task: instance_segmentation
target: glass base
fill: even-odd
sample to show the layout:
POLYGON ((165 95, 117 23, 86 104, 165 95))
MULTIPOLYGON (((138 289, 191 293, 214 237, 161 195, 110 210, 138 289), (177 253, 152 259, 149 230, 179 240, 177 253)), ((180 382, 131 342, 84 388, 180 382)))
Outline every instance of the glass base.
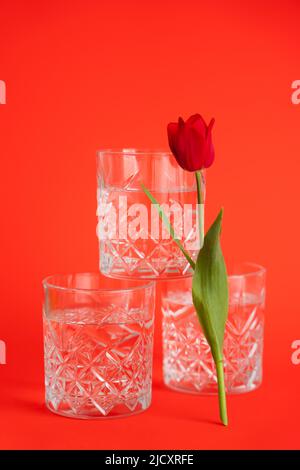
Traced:
MULTIPOLYGON (((164 382, 167 387, 173 391, 195 395, 210 396, 214 396, 218 395, 218 391, 217 384, 214 386, 200 387, 197 389, 194 384, 187 382, 186 383, 182 382, 178 383, 175 381, 169 380, 164 376, 164 382)), ((248 393, 257 389, 261 386, 262 382, 263 381, 253 383, 248 386, 241 385, 240 387, 236 387, 228 390, 227 387, 226 393, 229 395, 234 395, 248 393)))
MULTIPOLYGON (((134 277, 138 279, 160 280, 165 279, 174 279, 186 277, 191 277, 193 272, 189 265, 183 257, 179 249, 177 251, 174 255, 175 259, 162 257, 145 260, 142 254, 141 258, 135 257, 121 257, 117 258, 117 255, 113 256, 106 253, 102 253, 99 268, 100 270, 105 276, 119 279, 130 278, 134 277)), ((196 260, 196 252, 191 252, 191 257, 196 260)))
POLYGON ((48 410, 58 415, 65 417, 79 419, 113 419, 133 416, 146 411, 150 407, 151 401, 151 393, 139 398, 135 403, 126 402, 117 404, 106 414, 104 410, 97 407, 92 402, 79 410, 72 410, 69 404, 61 401, 58 406, 46 396, 46 406, 48 410))

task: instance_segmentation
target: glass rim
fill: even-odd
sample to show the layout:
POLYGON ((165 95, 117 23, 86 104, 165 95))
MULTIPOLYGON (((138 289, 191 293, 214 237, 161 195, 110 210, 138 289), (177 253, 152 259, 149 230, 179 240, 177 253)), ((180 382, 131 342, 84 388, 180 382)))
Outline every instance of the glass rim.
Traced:
POLYGON ((241 273, 236 273, 228 274, 228 278, 230 279, 239 278, 246 278, 254 276, 261 275, 266 273, 266 268, 263 266, 259 264, 251 262, 242 262, 237 264, 237 266, 241 266, 241 273), (248 266, 249 270, 247 272, 247 268, 248 266))
MULTIPOLYGON (((155 280, 149 280, 149 282, 141 282, 145 279, 140 280, 141 285, 135 285, 131 287, 121 288, 109 288, 104 287, 98 288, 85 288, 69 287, 63 286, 58 283, 54 283, 50 282, 52 278, 59 277, 65 277, 79 275, 94 275, 101 276, 101 273, 95 271, 91 272, 85 272, 61 273, 53 274, 48 276, 42 280, 42 284, 44 288, 50 288, 62 291, 88 293, 108 293, 106 294, 114 293, 112 294, 120 293, 133 292, 146 289, 155 287, 155 280)), ((112 281, 129 282, 139 282, 139 280, 131 278, 117 278, 119 279, 102 276, 106 279, 111 279, 112 281)))
POLYGON ((169 156, 167 157, 173 156, 172 152, 170 150, 166 149, 152 148, 154 149, 148 148, 105 148, 97 150, 97 156, 109 154, 110 155, 124 156, 128 155, 137 156, 141 156, 145 157, 150 155, 163 156, 169 156))

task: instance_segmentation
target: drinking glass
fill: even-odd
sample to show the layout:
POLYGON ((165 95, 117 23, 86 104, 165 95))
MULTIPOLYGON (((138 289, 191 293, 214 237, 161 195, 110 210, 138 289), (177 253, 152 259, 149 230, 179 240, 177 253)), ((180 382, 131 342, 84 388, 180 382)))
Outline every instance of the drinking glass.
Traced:
MULTIPOLYGON (((175 230, 175 234, 191 257, 195 261, 200 245, 198 226, 197 193, 194 174, 183 170, 177 163, 172 154, 164 151, 144 151, 133 149, 102 150, 97 153, 97 169, 98 189, 97 193, 98 207, 97 211, 98 219, 97 233, 99 241, 100 263, 100 271, 106 275, 116 277, 133 277, 158 279, 188 276, 192 273, 189 264, 161 220, 157 208, 144 193, 143 186, 149 190, 161 206, 175 230)), ((202 171, 202 201, 205 197, 205 175, 202 171)))
MULTIPOLYGON (((223 353, 224 357, 225 383, 227 392, 231 394, 247 392, 256 389, 262 382, 263 368, 262 370, 263 350, 265 292, 265 278, 266 270, 261 266, 250 263, 245 263, 238 266, 228 278, 229 288, 229 312, 225 330, 223 353)), ((163 367, 164 381, 167 386, 178 391, 206 394, 217 394, 217 379, 215 367, 209 346, 201 329, 197 315, 192 302, 192 277, 189 278, 165 281, 161 283, 162 297, 163 334, 163 367)))
POLYGON ((45 293, 43 319, 44 323, 44 346, 46 405, 52 411, 61 415, 78 418, 91 418, 114 417, 134 414, 148 408, 151 401, 153 332, 154 319, 155 289, 153 282, 108 279, 97 273, 77 273, 79 274, 56 275, 46 278, 43 283, 45 293))

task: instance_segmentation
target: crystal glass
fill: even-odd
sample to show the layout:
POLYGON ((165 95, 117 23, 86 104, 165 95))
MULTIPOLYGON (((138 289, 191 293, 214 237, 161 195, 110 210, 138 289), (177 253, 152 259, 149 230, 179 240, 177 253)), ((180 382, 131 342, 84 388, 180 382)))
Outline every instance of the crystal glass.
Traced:
POLYGON ((44 308, 44 345, 46 404, 50 410, 61 415, 79 418, 91 418, 114 417, 134 414, 148 408, 151 401, 153 332, 154 317, 155 289, 153 282, 108 279, 96 273, 82 273, 80 274, 58 275, 51 276, 43 281, 45 293, 44 308))
MULTIPOLYGON (((133 149, 99 151, 97 155, 97 166, 98 188, 97 194, 98 206, 97 212, 98 218, 97 234, 99 240, 100 262, 100 272, 115 277, 134 277, 160 279, 187 276, 191 274, 190 266, 160 219, 157 209, 150 201, 142 189, 142 185, 149 189, 163 209, 175 229, 176 235, 192 258, 196 259, 200 244, 199 237, 196 183, 194 174, 181 169, 172 154, 162 151, 141 151, 133 149)), ((205 181, 203 172, 202 181, 203 201, 205 196, 205 181)))
MULTIPOLYGON (((163 367, 164 381, 166 385, 179 391, 207 394, 217 394, 217 380, 215 367, 208 344, 202 332, 192 301, 192 277, 183 279, 165 281, 161 283, 162 299, 163 333, 163 367)), ((262 383, 262 370, 264 323, 265 289, 265 268, 254 264, 246 263, 237 267, 229 277, 229 313, 225 331, 224 348, 225 385, 228 393, 244 393, 255 389, 262 383)))

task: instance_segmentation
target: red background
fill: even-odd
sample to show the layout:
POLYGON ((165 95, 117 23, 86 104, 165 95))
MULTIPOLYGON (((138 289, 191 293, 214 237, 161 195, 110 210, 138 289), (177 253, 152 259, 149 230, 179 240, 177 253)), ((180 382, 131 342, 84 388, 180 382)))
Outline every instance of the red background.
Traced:
POLYGON ((299 286, 299 231, 300 107, 291 103, 291 83, 299 77, 300 5, 297 0, 247 1, 151 0, 18 1, 0 0, 0 79, 5 80, 7 88, 7 105, 0 105, 1 205, 1 301, 0 338, 7 344, 7 364, 0 367, 0 448, 299 448, 299 402, 300 368, 291 364, 291 342, 300 337, 299 286), (227 259, 255 261, 268 268, 264 382, 259 391, 229 398, 229 428, 218 425, 217 399, 189 396, 169 391, 162 385, 159 317, 157 321, 153 405, 147 412, 133 418, 99 422, 70 420, 53 415, 44 408, 41 312, 42 298, 41 279, 51 273, 97 269, 95 150, 100 147, 166 147, 166 123, 181 114, 184 118, 195 112, 201 112, 206 119, 216 117, 214 136, 217 160, 208 172, 207 227, 221 205, 225 207, 223 235, 223 248, 227 259))

